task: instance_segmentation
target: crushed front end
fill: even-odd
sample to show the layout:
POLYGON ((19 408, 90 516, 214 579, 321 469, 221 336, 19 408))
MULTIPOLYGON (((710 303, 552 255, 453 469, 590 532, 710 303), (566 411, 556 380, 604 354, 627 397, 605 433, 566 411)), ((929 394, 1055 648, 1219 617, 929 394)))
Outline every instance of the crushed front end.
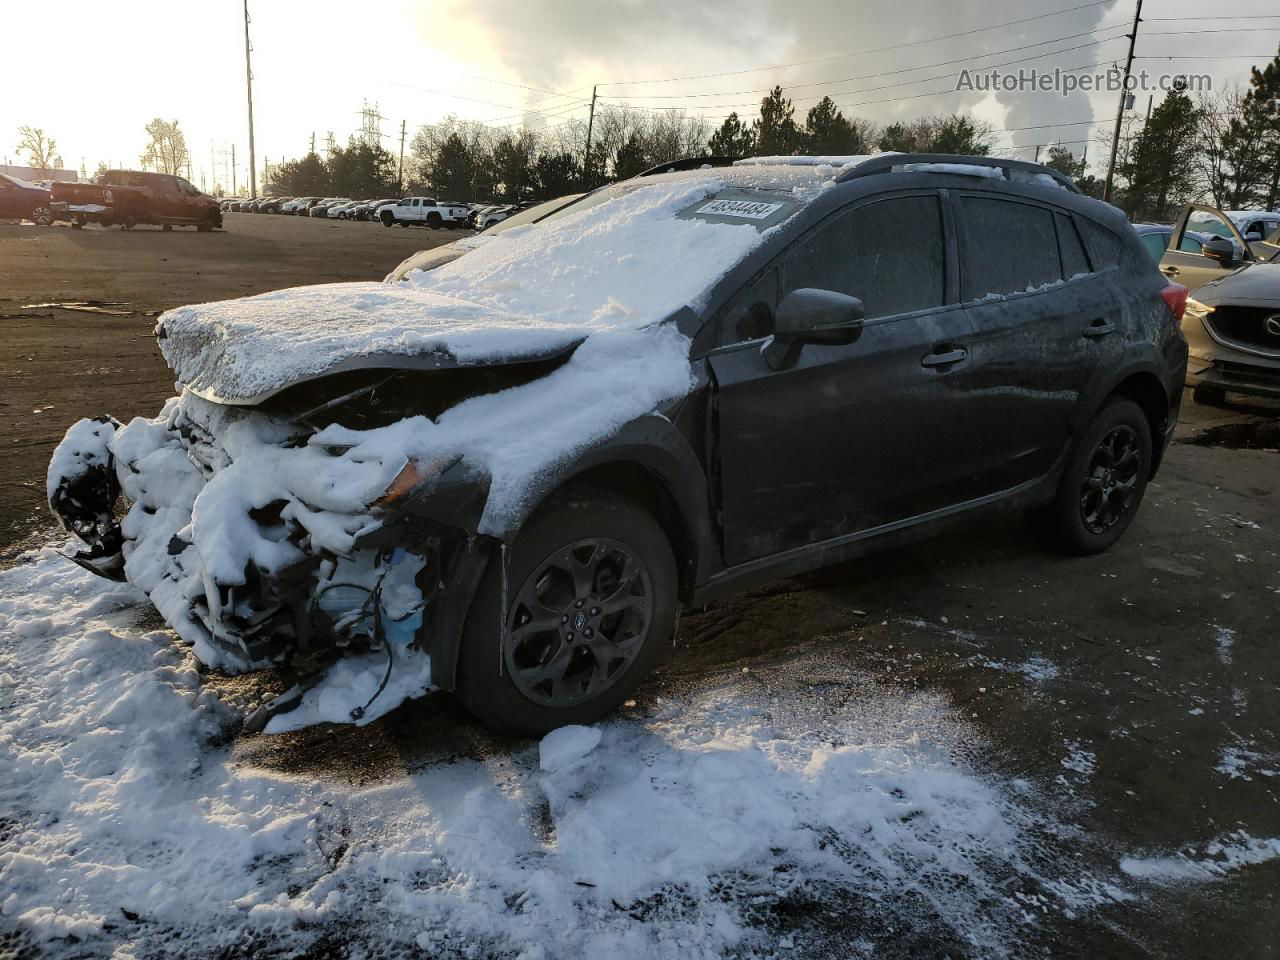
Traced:
POLYGON ((429 419, 397 407, 369 418, 370 398, 404 391, 393 376, 378 375, 373 382, 303 412, 281 403, 269 409, 213 403, 187 391, 169 401, 156 419, 137 418, 125 426, 108 417, 80 421, 70 429, 49 463, 48 501, 67 529, 83 544, 70 558, 102 576, 128 580, 143 590, 169 625, 207 667, 233 673, 272 667, 282 672, 288 691, 250 716, 247 727, 277 732, 321 721, 365 723, 436 686, 451 687, 456 638, 493 543, 474 532, 486 494, 485 484, 449 454, 428 458, 414 453, 429 419))

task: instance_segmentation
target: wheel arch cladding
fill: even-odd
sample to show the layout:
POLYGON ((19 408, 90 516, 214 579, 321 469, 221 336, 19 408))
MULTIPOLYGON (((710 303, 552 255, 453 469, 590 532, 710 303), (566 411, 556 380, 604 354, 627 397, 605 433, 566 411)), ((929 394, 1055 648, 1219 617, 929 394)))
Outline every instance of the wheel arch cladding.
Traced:
POLYGON ((1109 397, 1122 397, 1132 400, 1143 410, 1150 428, 1153 452, 1151 471, 1153 477, 1159 463, 1159 454, 1169 412, 1169 400, 1164 385, 1154 373, 1142 371, 1130 374, 1117 384, 1110 393, 1109 397))
POLYGON ((635 460, 614 460, 591 465, 564 480, 544 501, 569 493, 576 487, 595 487, 613 491, 636 503, 656 519, 666 535, 676 560, 679 596, 683 599, 690 594, 698 578, 699 543, 689 519, 674 492, 656 471, 635 460))

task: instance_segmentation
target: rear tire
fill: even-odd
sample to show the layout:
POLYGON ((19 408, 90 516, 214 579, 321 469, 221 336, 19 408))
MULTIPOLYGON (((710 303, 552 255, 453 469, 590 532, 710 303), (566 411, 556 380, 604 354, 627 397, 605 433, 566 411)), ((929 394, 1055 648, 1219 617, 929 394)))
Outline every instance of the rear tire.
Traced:
POLYGON ((1114 396, 1101 409, 1081 436, 1063 473, 1055 499, 1050 504, 1032 511, 1029 516, 1034 528, 1055 547, 1074 555, 1090 555, 1106 550, 1121 537, 1137 512, 1150 475, 1152 462, 1152 443, 1150 426, 1142 409, 1133 400, 1114 396))
POLYGON ((49 226, 53 224, 54 220, 53 212, 48 204, 42 203, 37 203, 30 212, 29 219, 38 226, 49 226))
POLYGON ((389 228, 393 226, 396 221, 394 215, 389 212, 384 211, 381 215, 381 221, 384 227, 389 228))
POLYGON ((506 586, 507 611, 502 611, 504 592, 500 557, 495 555, 483 576, 464 629, 459 656, 458 696, 468 710, 493 730, 516 736, 541 736, 563 725, 595 723, 615 711, 632 693, 661 658, 672 635, 678 602, 675 557, 660 524, 641 506, 605 490, 584 486, 547 502, 529 519, 509 550, 506 586))
POLYGON ((427 224, 431 229, 436 230, 441 229, 443 225, 443 221, 441 215, 437 213, 432 213, 428 215, 427 224))

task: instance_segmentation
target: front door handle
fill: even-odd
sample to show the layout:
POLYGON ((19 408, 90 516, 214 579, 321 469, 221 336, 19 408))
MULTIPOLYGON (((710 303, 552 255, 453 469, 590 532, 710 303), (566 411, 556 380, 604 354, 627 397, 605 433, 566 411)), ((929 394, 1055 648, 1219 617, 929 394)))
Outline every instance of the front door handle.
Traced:
POLYGON ((1179 269, 1175 266, 1165 266, 1160 268, 1161 272, 1165 275, 1171 277, 1177 277, 1180 273, 1179 269))
POLYGON ((1115 329, 1115 324, 1104 318, 1096 318, 1090 322, 1088 326, 1083 330, 1082 335, 1087 338, 1098 338, 1112 333, 1115 329))
POLYGON ((932 352, 924 356, 921 362, 923 366, 931 368, 949 367, 962 362, 968 358, 968 351, 963 348, 949 348, 945 345, 941 345, 932 352))

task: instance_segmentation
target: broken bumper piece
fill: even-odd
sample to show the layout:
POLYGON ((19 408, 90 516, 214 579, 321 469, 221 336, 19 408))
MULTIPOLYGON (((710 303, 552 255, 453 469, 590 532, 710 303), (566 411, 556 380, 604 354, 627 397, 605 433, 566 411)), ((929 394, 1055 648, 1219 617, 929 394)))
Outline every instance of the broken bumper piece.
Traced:
POLYGON ((254 713, 248 727, 277 732, 319 722, 367 723, 404 701, 433 689, 433 648, 437 648, 451 688, 457 637, 482 566, 475 536, 428 518, 389 513, 377 499, 405 469, 405 459, 304 442, 268 420, 238 413, 235 424, 217 420, 225 413, 188 394, 170 401, 156 420, 137 419, 125 426, 106 416, 73 425, 49 464, 49 506, 83 547, 69 557, 97 574, 137 584, 203 664, 232 674, 269 667, 280 669, 290 690, 254 713), (444 581, 459 571, 472 583, 465 590, 444 581))

